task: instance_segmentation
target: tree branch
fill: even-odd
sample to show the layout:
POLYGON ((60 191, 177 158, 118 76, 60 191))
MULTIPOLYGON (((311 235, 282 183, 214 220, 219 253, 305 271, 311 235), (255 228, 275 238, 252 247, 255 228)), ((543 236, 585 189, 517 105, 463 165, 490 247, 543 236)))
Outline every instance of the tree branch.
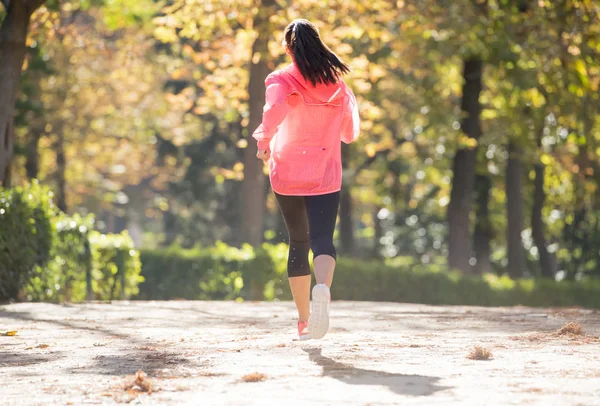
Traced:
MULTIPOLYGON (((30 15, 47 1, 45 0, 24 0, 24 4, 28 11, 30 15)), ((3 2, 5 1, 9 2, 11 0, 3 0, 3 2)))

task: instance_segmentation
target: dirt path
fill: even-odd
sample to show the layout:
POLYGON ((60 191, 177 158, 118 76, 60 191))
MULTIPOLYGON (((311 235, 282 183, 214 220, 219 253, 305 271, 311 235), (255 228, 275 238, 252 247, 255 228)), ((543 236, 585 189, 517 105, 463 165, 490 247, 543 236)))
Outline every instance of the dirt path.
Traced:
POLYGON ((292 303, 172 302, 116 302, 111 304, 58 305, 42 304, 20 304, 0 306, 0 332, 17 331, 17 336, 0 336, 0 400, 3 405, 66 405, 131 403, 136 404, 182 405, 370 405, 600 405, 600 312, 574 309, 439 307, 385 303, 333 302, 331 333, 322 341, 294 342, 295 319, 292 303), (554 334, 557 329, 571 321, 582 323, 586 335, 554 334), (477 344, 493 352, 493 359, 486 361, 471 360, 466 357, 477 344), (124 389, 140 368, 149 376, 128 391, 124 389), (155 391, 150 394, 138 391, 148 383, 155 391))

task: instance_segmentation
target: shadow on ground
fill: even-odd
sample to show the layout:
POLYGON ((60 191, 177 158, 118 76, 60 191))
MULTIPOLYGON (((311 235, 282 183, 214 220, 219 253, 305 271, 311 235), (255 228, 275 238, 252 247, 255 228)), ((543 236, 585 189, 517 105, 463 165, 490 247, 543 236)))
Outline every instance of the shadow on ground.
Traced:
POLYGON ((54 352, 47 354, 29 354, 21 352, 0 351, 0 368, 9 367, 23 367, 53 361, 63 357, 63 355, 59 352, 54 352))
POLYGON ((140 369, 152 376, 160 371, 174 369, 179 367, 198 368, 197 363, 185 358, 183 355, 170 352, 157 351, 155 352, 134 352, 125 354, 103 355, 95 357, 93 364, 78 368, 73 368, 69 371, 74 374, 109 375, 131 375, 140 369))
POLYGON ((427 376, 398 374, 380 371, 357 368, 352 365, 339 362, 327 357, 323 356, 320 348, 303 349, 308 354, 311 361, 323 368, 323 376, 330 377, 351 385, 370 385, 387 386, 391 391, 400 395, 417 396, 429 396, 439 391, 445 390, 450 388, 437 385, 440 378, 427 376))

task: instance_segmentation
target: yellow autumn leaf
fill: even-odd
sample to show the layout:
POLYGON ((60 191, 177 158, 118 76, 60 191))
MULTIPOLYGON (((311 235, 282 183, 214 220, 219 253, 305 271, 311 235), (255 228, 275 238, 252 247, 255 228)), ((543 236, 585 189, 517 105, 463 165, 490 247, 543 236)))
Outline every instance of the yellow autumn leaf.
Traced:
POLYGON ((552 163, 552 159, 550 155, 546 154, 542 154, 541 158, 541 162, 545 165, 550 165, 552 163))
POLYGON ((376 81, 381 78, 385 76, 387 73, 386 69, 379 65, 373 64, 370 68, 370 80, 372 81, 376 81))
POLYGON ((15 336, 17 335, 17 331, 9 331, 4 334, 7 336, 15 336))
POLYGON ((498 116, 498 111, 495 109, 483 109, 481 114, 481 118, 484 120, 488 120, 497 118, 498 116))
POLYGON ((241 162, 236 162, 238 163, 234 164, 233 169, 234 172, 240 172, 244 170, 244 164, 241 162))
POLYGON ((463 148, 473 148, 477 147, 478 143, 476 139, 469 137, 465 135, 463 135, 459 137, 458 142, 460 147, 463 148))
POLYGON ((368 144, 367 146, 366 144, 365 150, 366 154, 370 157, 373 157, 376 153, 376 149, 374 144, 368 144))

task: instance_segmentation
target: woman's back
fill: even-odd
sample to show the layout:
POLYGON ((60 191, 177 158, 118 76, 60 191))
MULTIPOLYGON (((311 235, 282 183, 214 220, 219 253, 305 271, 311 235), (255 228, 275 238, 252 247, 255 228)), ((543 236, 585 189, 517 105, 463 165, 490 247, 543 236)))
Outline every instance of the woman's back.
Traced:
POLYGON ((305 81, 295 65, 290 65, 289 67, 279 72, 276 80, 284 84, 279 89, 286 98, 289 109, 275 140, 277 146, 284 144, 297 144, 307 146, 330 146, 341 141, 341 128, 343 115, 350 107, 353 98, 348 88, 343 81, 333 84, 319 84, 315 86, 305 81))
POLYGON ((284 195, 314 195, 331 193, 341 190, 341 141, 348 143, 353 141, 359 134, 359 117, 355 98, 352 92, 339 76, 349 69, 322 43, 314 26, 301 24, 286 32, 286 43, 290 43, 293 49, 285 48, 293 57, 293 63, 286 68, 272 73, 266 79, 266 100, 262 123, 252 136, 258 140, 258 149, 268 151, 271 158, 269 162, 271 186, 275 192, 284 195))

